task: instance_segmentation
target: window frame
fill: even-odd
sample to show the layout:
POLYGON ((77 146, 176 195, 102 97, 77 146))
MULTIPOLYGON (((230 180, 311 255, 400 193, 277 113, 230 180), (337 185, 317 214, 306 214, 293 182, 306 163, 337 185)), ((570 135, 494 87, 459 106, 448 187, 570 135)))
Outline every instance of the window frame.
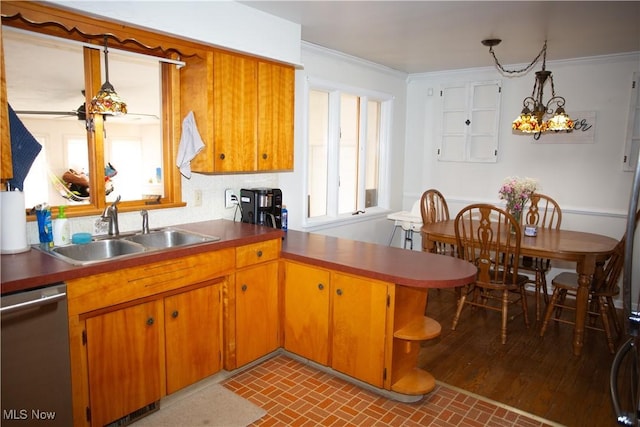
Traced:
MULTIPOLYGON (((3 15, 2 26, 12 27, 31 32, 98 45, 102 44, 102 34, 111 34, 115 39, 109 39, 109 46, 115 49, 154 56, 171 60, 178 59, 178 51, 187 57, 201 54, 205 45, 128 26, 124 27, 114 22, 90 17, 54 7, 27 2, 3 2, 2 9, 3 15), (94 40, 87 40, 82 34, 101 35, 94 40), (39 22, 43 15, 47 17, 47 22, 39 22)), ((178 66, 161 61, 162 108, 161 115, 162 136, 163 176, 165 187, 164 196, 159 202, 144 200, 126 201, 119 203, 119 211, 124 212, 145 209, 162 209, 186 206, 181 194, 181 176, 175 164, 182 120, 180 106, 180 76, 178 66)), ((93 120, 94 132, 87 132, 87 140, 89 153, 90 182, 103 182, 102 168, 95 167, 104 163, 104 142, 103 138, 104 124, 101 115, 96 115, 93 120)), ((102 85, 101 68, 101 50, 84 47, 85 63, 85 87, 88 94, 97 92, 102 85)), ((90 204, 67 207, 67 216, 72 217, 99 215, 110 202, 106 201, 105 186, 96 186, 90 204)), ((35 214, 27 214, 27 221, 35 221, 35 214)), ((2 100, 6 101, 6 93, 2 100)), ((0 63, 4 63, 3 57, 0 63)))
POLYGON ((338 225, 370 219, 374 215, 388 214, 389 210, 390 197, 389 190, 390 150, 393 120, 394 95, 317 78, 309 77, 305 80, 304 95, 304 116, 305 126, 303 158, 304 162, 304 176, 303 189, 306 199, 309 195, 309 136, 308 132, 310 119, 309 112, 310 90, 321 90, 329 93, 329 102, 328 133, 329 143, 327 156, 328 160, 327 193, 327 215, 309 218, 309 203, 305 201, 303 209, 302 226, 306 229, 320 228, 330 225, 338 225), (338 214, 338 146, 340 134, 340 97, 342 93, 360 97, 360 104, 365 105, 372 100, 380 102, 380 116, 378 170, 378 201, 377 206, 365 209, 366 171, 366 138, 367 108, 360 108, 359 117, 360 124, 359 137, 361 143, 359 148, 358 159, 359 164, 358 177, 359 181, 356 212, 338 214))
POLYGON ((636 170, 637 163, 640 159, 638 155, 640 151, 640 123, 636 123, 636 120, 640 120, 640 72, 634 72, 632 80, 631 94, 627 122, 627 128, 623 160, 623 171, 628 172, 632 172, 636 170))

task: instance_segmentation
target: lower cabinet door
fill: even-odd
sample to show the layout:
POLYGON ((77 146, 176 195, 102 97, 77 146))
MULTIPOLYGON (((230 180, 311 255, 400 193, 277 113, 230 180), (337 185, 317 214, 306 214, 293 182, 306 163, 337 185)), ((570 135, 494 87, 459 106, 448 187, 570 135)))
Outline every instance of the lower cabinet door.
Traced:
POLYGON ((285 274, 284 303, 284 348, 291 352, 324 365, 328 365, 329 347, 329 319, 330 271, 294 263, 287 262, 285 274))
POLYGON ((376 281, 340 273, 331 273, 331 285, 333 305, 332 344, 332 368, 353 377, 380 388, 383 387, 385 354, 388 283, 376 281))
POLYGON ((275 350, 280 346, 278 334, 279 315, 278 304, 278 262, 270 262, 237 271, 235 275, 236 315, 236 367, 240 367, 265 355, 275 350))
POLYGON ((206 286, 164 298, 166 371, 167 395, 172 393, 219 371, 221 367, 222 334, 221 325, 221 283, 206 286))
POLYGON ((118 419, 161 398, 162 394, 162 371, 161 342, 163 330, 163 318, 162 301, 152 301, 86 319, 87 356, 90 390, 91 426, 102 426, 118 419))

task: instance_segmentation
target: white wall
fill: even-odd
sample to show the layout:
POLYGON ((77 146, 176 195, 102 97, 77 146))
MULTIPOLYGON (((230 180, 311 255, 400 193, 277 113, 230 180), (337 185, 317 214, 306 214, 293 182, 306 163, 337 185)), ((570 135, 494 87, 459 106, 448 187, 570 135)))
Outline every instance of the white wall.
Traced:
POLYGON ((120 21, 153 30, 157 30, 180 37, 199 41, 229 49, 265 57, 292 64, 300 64, 300 50, 301 30, 300 25, 263 12, 236 2, 227 0, 193 1, 106 1, 49 0, 54 3, 113 21, 120 21))
POLYGON ((633 173, 622 171, 622 163, 626 134, 632 74, 640 69, 640 55, 636 54, 601 57, 547 63, 547 69, 553 71, 556 93, 565 97, 567 112, 596 111, 595 144, 564 144, 534 143, 534 137, 512 134, 511 122, 521 111, 523 97, 531 95, 534 79, 532 72, 522 77, 503 77, 493 68, 451 71, 410 76, 407 94, 407 134, 405 152, 404 206, 409 208, 425 189, 433 187, 438 189, 448 198, 453 215, 466 204, 474 202, 498 203, 498 190, 505 177, 519 175, 538 179, 542 191, 557 200, 563 210, 563 229, 590 230, 620 239, 623 233, 633 173), (435 156, 438 145, 439 89, 441 84, 462 81, 495 80, 502 79, 502 99, 500 121, 498 158, 496 163, 439 162, 435 156))

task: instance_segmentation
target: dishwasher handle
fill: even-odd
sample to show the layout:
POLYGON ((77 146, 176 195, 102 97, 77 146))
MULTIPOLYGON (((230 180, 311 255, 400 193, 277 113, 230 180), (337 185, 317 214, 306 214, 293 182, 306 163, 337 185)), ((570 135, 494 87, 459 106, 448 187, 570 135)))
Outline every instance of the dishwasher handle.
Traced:
POLYGON ((11 305, 0 307, 0 315, 9 314, 17 312, 28 309, 35 308, 46 305, 52 304, 65 298, 67 293, 65 292, 47 296, 42 296, 41 298, 27 301, 11 305))

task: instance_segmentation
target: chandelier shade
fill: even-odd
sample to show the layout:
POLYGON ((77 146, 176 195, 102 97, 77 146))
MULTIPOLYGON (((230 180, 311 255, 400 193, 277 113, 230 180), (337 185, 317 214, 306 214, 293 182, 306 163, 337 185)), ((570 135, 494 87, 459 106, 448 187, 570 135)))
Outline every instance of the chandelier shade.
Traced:
POLYGON ((94 96, 89 105, 89 112, 93 114, 112 115, 123 115, 127 113, 127 104, 119 97, 109 79, 108 52, 107 38, 105 35, 104 42, 105 72, 105 80, 98 93, 94 96))
POLYGON ((498 69, 504 73, 513 74, 527 73, 542 57, 542 70, 536 72, 532 94, 523 100, 523 107, 521 112, 512 123, 512 129, 517 132, 539 134, 550 131, 558 132, 562 131, 571 132, 574 127, 574 122, 565 111, 564 107, 566 102, 564 97, 556 95, 553 79, 553 75, 551 71, 546 70, 546 59, 547 43, 546 40, 541 51, 528 66, 520 70, 506 70, 499 62, 492 48, 500 43, 501 39, 487 39, 482 41, 483 45, 488 46, 498 69), (544 99, 544 87, 548 80, 551 86, 551 98, 546 101, 544 99))

